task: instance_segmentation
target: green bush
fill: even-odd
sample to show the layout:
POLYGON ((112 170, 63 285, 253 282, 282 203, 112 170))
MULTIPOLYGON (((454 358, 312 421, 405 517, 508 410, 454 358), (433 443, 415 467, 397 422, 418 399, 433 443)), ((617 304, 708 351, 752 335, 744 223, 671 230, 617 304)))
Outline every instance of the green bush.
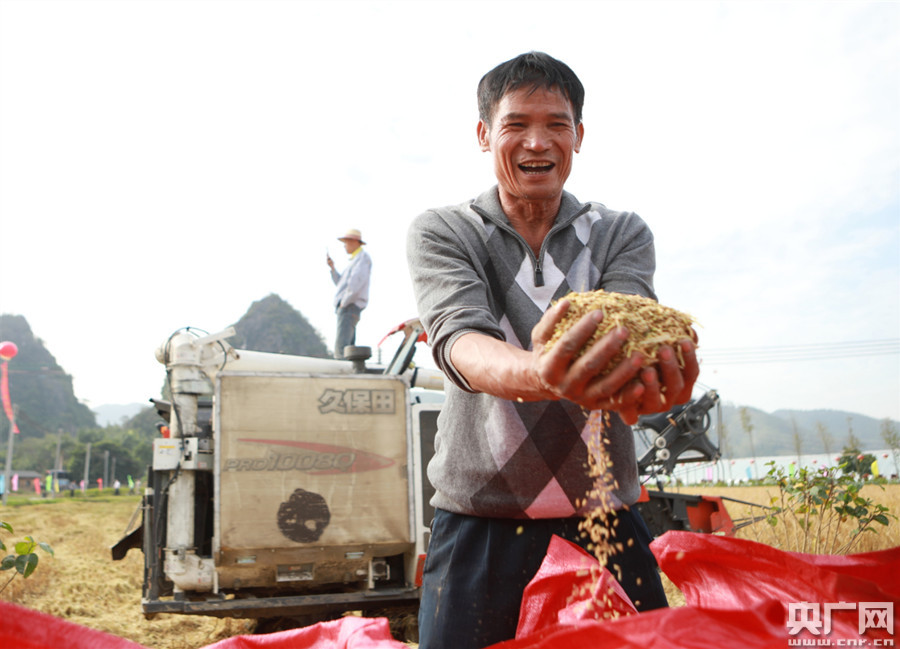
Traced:
POLYGON ((779 488, 779 494, 771 498, 769 511, 766 518, 776 539, 776 546, 786 550, 817 553, 846 554, 857 544, 865 532, 875 533, 877 525, 888 526, 890 517, 896 519, 887 507, 861 495, 862 482, 846 471, 846 466, 799 469, 792 475, 786 473, 784 468, 770 461, 767 478, 779 488))
MULTIPOLYGON (((13 553, 4 557, 0 563, 0 570, 16 570, 0 589, 1 593, 17 575, 21 574, 23 578, 29 577, 37 567, 39 558, 35 551, 39 548, 53 556, 54 552, 49 544, 37 542, 30 536, 26 536, 24 540, 18 542, 13 545, 13 553)), ((0 529, 5 530, 11 534, 15 532, 8 522, 0 520, 0 529)), ((7 552, 7 547, 0 537, 0 551, 7 552)))

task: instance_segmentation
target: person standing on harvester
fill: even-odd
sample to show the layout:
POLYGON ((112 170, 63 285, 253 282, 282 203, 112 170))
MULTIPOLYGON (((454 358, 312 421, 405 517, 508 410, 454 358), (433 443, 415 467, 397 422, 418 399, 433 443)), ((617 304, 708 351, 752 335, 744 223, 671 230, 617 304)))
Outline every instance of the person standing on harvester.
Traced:
POLYGON ((372 262, 370 257, 363 247, 365 244, 358 229, 350 229, 343 236, 338 238, 344 245, 346 251, 350 257, 349 263, 342 273, 338 273, 331 257, 327 255, 327 263, 330 269, 331 277, 337 288, 334 300, 334 304, 337 316, 337 328, 334 352, 335 359, 343 359, 344 347, 354 345, 356 340, 356 328, 360 318, 361 311, 367 306, 372 262))

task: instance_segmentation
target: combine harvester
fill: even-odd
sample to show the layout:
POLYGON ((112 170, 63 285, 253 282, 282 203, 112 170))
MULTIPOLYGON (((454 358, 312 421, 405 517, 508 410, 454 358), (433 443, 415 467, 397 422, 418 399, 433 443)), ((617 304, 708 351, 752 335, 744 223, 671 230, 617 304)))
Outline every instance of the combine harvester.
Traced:
MULTIPOLYGON (((167 426, 156 440, 141 508, 142 522, 112 548, 113 559, 122 559, 130 548, 140 548, 145 555, 142 606, 145 614, 174 613, 226 617, 291 618, 294 623, 307 624, 361 610, 364 615, 416 610, 433 509, 428 503, 433 493, 424 470, 433 453, 437 419, 443 399, 443 376, 439 371, 416 368, 412 363, 416 344, 425 339, 421 323, 412 319, 390 333, 402 333, 402 342, 388 365, 371 365, 369 347, 347 347, 348 361, 255 352, 232 348, 227 342, 234 330, 208 335, 189 328, 174 333, 160 346, 156 357, 164 365, 171 401, 152 400, 167 426)), ((707 436, 710 409, 719 401, 714 391, 667 414, 642 418, 636 433, 649 439, 650 448, 639 461, 641 473, 648 478, 671 473, 677 462, 718 459, 720 453, 707 436)), ((638 507, 656 536, 673 529, 732 535, 735 527, 721 498, 685 495, 645 489, 638 507)))

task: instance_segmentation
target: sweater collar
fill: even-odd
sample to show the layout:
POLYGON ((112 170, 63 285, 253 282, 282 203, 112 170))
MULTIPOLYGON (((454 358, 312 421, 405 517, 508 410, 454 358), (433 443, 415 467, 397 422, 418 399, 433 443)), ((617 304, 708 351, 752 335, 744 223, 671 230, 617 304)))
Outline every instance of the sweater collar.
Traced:
MULTIPOLYGON (((480 195, 471 203, 471 207, 482 216, 498 224, 502 224, 511 227, 507 216, 501 206, 499 197, 498 186, 496 185, 480 195)), ((559 211, 554 221, 553 227, 567 224, 589 209, 590 205, 581 203, 570 193, 563 191, 559 211)))

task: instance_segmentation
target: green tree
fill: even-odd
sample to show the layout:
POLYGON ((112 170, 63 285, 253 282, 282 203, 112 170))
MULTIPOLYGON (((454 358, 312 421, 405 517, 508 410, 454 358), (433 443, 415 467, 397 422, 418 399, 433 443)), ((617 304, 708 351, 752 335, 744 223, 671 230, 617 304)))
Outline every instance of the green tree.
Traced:
POLYGON ((872 474, 872 463, 876 460, 875 456, 869 453, 863 453, 858 446, 845 446, 840 457, 838 462, 840 466, 845 474, 854 474, 860 477, 868 476, 872 474))
POLYGON ((104 429, 85 429, 79 431, 78 438, 67 458, 64 468, 70 472, 77 482, 83 479, 86 462, 88 458, 87 450, 90 443, 90 459, 88 480, 91 486, 96 486, 98 478, 104 478, 106 453, 109 453, 108 479, 111 484, 116 477, 121 480, 128 475, 137 476, 143 475, 152 460, 152 439, 145 436, 136 430, 116 427, 108 427, 104 429), (113 474, 113 462, 116 466, 113 474))
MULTIPOLYGON (((55 456, 55 441, 49 437, 25 437, 20 435, 14 440, 15 444, 13 452, 13 468, 19 470, 32 470, 41 472, 53 468, 53 463, 55 456)), ((5 466, 6 446, 4 443, 2 454, 2 462, 5 466)))

